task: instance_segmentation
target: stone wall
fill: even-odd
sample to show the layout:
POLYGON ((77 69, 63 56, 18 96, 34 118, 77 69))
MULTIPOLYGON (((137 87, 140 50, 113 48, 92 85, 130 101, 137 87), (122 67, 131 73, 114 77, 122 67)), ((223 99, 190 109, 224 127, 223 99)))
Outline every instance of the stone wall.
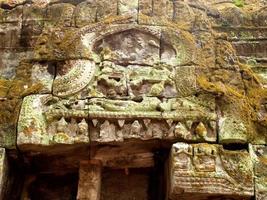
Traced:
POLYGON ((0 170, 0 199, 113 199, 132 200, 151 199, 155 200, 166 199, 267 199, 266 173, 267 109, 267 2, 263 0, 64 0, 0 0, 0 145, 1 149, 0 170))

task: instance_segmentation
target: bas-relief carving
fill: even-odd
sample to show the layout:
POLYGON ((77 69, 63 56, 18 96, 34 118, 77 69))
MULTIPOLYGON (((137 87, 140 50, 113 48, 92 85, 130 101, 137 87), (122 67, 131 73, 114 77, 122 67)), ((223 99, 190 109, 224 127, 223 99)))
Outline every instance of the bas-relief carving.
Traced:
POLYGON ((95 63, 91 61, 87 60, 69 60, 64 63, 60 66, 58 66, 60 71, 65 74, 61 75, 59 71, 54 81, 53 86, 53 91, 54 95, 59 96, 68 96, 74 94, 78 92, 82 89, 89 84, 94 75, 95 69, 95 63))
POLYGON ((92 120, 92 123, 90 127, 90 134, 92 134, 92 141, 105 142, 109 142, 118 140, 122 141, 129 138, 139 138, 143 140, 150 139, 177 139, 205 141, 216 141, 215 114, 204 109, 208 108, 201 107, 201 111, 190 111, 191 108, 198 105, 191 99, 172 99, 166 102, 162 102, 158 99, 154 97, 146 97, 141 102, 117 100, 116 101, 99 99, 91 99, 88 104, 93 103, 93 105, 89 106, 89 116, 92 120), (179 112, 187 112, 188 115, 179 115, 179 112), (201 113, 206 113, 201 117, 201 113), (181 105, 184 104, 188 103, 190 105, 181 105))
MULTIPOLYGON (((78 113, 77 115, 73 114, 68 118, 64 116, 56 118, 49 118, 49 113, 50 109, 57 113, 60 109, 62 112, 66 111, 66 105, 71 106, 71 103, 68 104, 64 101, 61 102, 52 106, 53 102, 57 102, 59 98, 49 95, 33 95, 25 97, 23 102, 21 111, 18 123, 18 135, 17 142, 19 146, 23 149, 23 145, 29 144, 38 146, 46 146, 60 144, 81 144, 89 142, 88 129, 88 124, 86 120, 86 114, 85 116, 78 113), (47 111, 47 115, 45 114, 47 111)), ((75 103, 77 102, 73 102, 74 105, 78 107, 75 103)), ((71 111, 75 113, 75 109, 71 111)))
POLYGON ((22 109, 18 124, 18 145, 31 144, 42 144, 40 145, 60 144, 87 143, 89 140, 88 133, 92 141, 99 142, 116 142, 135 138, 144 140, 153 139, 181 139, 191 141, 205 141, 216 142, 216 115, 214 109, 214 100, 209 99, 205 96, 198 99, 190 97, 186 98, 174 98, 163 101, 155 97, 144 97, 142 101, 126 100, 115 100, 102 98, 80 99, 63 99, 49 95, 33 95, 25 98, 22 107, 22 109), (206 105, 200 100, 207 101, 206 105))
POLYGON ((172 147, 170 155, 169 166, 169 199, 175 199, 179 196, 180 197, 187 194, 194 194, 194 193, 210 195, 216 194, 217 195, 229 195, 242 197, 246 199, 254 195, 253 170, 252 161, 248 152, 244 151, 236 151, 224 150, 222 146, 213 144, 207 144, 201 143, 197 144, 175 143, 172 147))
MULTIPOLYGON (((98 26, 88 25, 76 32, 76 37, 81 38, 77 45, 82 44, 83 52, 88 51, 91 58, 71 59, 53 62, 57 71, 52 88, 53 96, 30 96, 25 98, 19 122, 18 133, 18 144, 38 144, 47 145, 61 143, 67 144, 88 142, 88 133, 93 142, 115 142, 136 138, 144 140, 151 139, 179 139, 191 141, 203 141, 216 142, 216 125, 215 102, 214 97, 207 95, 194 96, 198 90, 196 83, 196 65, 186 65, 193 61, 194 53, 194 43, 193 36, 183 31, 158 27, 138 26, 134 24, 128 25, 108 25, 102 23, 98 26)), ((58 55, 64 55, 64 51, 58 55)))

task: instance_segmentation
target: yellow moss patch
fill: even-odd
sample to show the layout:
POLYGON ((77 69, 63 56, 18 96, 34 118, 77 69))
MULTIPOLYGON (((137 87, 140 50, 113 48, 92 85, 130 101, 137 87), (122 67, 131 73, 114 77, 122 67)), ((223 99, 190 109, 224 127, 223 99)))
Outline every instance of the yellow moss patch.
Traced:
POLYGON ((163 25, 177 30, 177 29, 185 30, 187 31, 191 29, 190 24, 186 23, 176 23, 165 17, 153 16, 148 16, 141 13, 140 13, 138 17, 139 17, 139 21, 143 22, 145 24, 152 24, 163 25))
POLYGON ((12 124, 16 123, 20 107, 21 101, 20 99, 12 99, 10 100, 0 101, 0 125, 3 124, 12 124))
POLYGON ((0 79, 0 98, 4 98, 8 95, 7 94, 10 87, 10 81, 4 79, 0 79))
POLYGON ((201 76, 197 78, 197 81, 200 87, 204 90, 215 95, 221 96, 224 95, 229 97, 233 97, 242 98, 244 97, 241 93, 234 89, 230 86, 223 84, 225 83, 219 82, 209 82, 206 77, 201 76))
POLYGON ((31 75, 32 65, 31 63, 26 61, 22 61, 16 70, 16 76, 14 80, 7 80, 1 79, 0 82, 0 88, 4 88, 4 90, 1 90, 2 97, 6 97, 10 99, 15 98, 21 98, 28 95, 33 94, 40 92, 43 87, 44 86, 40 83, 33 83, 31 79, 31 75))

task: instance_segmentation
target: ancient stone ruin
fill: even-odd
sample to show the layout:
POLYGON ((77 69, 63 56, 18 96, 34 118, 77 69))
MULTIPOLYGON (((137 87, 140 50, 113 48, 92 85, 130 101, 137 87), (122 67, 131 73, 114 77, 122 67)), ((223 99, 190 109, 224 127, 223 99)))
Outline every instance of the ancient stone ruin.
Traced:
POLYGON ((267 200, 267 15, 267 0, 41 0, 0 0, 0 200, 207 200, 267 200))

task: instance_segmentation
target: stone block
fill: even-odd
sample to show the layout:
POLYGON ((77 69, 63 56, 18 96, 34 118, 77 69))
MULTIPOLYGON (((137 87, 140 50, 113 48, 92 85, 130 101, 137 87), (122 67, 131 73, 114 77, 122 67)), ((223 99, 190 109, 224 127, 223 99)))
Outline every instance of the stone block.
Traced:
POLYGON ((263 145, 250 145, 250 151, 252 159, 254 164, 255 182, 255 194, 256 200, 263 200, 267 199, 267 172, 266 174, 267 168, 267 147, 263 145))
POLYGON ((49 21, 45 23, 45 26, 63 26, 68 27, 72 25, 73 25, 73 15, 75 7, 74 5, 67 3, 59 3, 57 4, 53 4, 47 7, 47 21, 49 21))
POLYGON ((23 6, 23 16, 22 21, 21 38, 20 42, 23 47, 29 47, 34 48, 37 37, 42 33, 44 25, 46 18, 46 9, 38 6, 32 5, 27 5, 27 4, 23 6))
POLYGON ((13 23, 15 24, 9 23, 0 23, 0 36, 1 34, 0 49, 3 50, 8 49, 12 49, 19 48, 20 46, 20 45, 21 25, 18 23, 13 23))
POLYGON ((167 22, 171 22, 173 18, 173 2, 169 0, 160 0, 156 1, 146 0, 141 0, 139 3, 139 10, 138 21, 140 24, 151 25, 162 25, 167 22))
POLYGON ((196 66, 178 66, 180 67, 176 67, 175 76, 175 81, 177 92, 177 96, 179 97, 183 97, 190 96, 196 93, 197 91, 197 85, 196 70, 196 66))
POLYGON ((97 14, 97 6, 96 1, 84 1, 76 6, 74 13, 75 26, 77 27, 81 27, 89 24, 94 23, 96 22, 97 14))
POLYGON ((20 23, 22 21, 23 7, 24 6, 18 6, 10 10, 0 9, 0 23, 20 23))
POLYGON ((113 18, 111 17, 117 16, 118 6, 118 1, 116 0, 96 0, 97 6, 97 21, 102 21, 106 19, 113 18))
POLYGON ((31 70, 31 79, 33 83, 34 84, 38 84, 36 83, 42 84, 42 89, 38 92, 41 93, 52 93, 52 85, 54 80, 55 74, 55 67, 53 64, 49 63, 41 63, 43 64, 38 63, 34 63, 31 70))
POLYGON ((139 1, 137 0, 130 1, 126 0, 118 0, 118 14, 120 15, 124 15, 132 17, 135 22, 137 19, 138 12, 138 8, 139 4, 138 6, 139 1))
POLYGON ((43 151, 48 147, 51 151, 53 146, 64 146, 60 149, 54 148, 60 152, 64 151, 64 147, 70 147, 71 143, 73 148, 75 148, 75 145, 85 145, 89 143, 88 128, 88 124, 86 119, 88 112, 83 108, 84 102, 71 103, 67 99, 60 102, 57 97, 53 97, 52 95, 31 95, 24 98, 22 106, 18 123, 18 128, 17 145, 22 151, 35 150, 43 151), (75 107, 75 109, 69 112, 66 106, 75 107), (71 105, 67 105, 68 101, 71 105), (58 104, 54 102, 59 102, 58 104))
POLYGON ((252 161, 248 152, 244 151, 237 151, 225 150, 221 145, 207 144, 196 144, 174 143, 171 150, 169 163, 168 188, 169 199, 186 198, 194 198, 199 199, 200 197, 208 199, 218 195, 223 197, 231 196, 231 198, 237 199, 241 197, 243 199, 250 199, 254 194, 253 169, 252 161))
POLYGON ((14 149, 16 146, 16 132, 17 122, 19 115, 20 107, 21 103, 21 99, 19 99, 13 98, 15 99, 10 99, 0 100, 0 118, 1 116, 0 125, 0 146, 3 147, 10 149, 14 149))

